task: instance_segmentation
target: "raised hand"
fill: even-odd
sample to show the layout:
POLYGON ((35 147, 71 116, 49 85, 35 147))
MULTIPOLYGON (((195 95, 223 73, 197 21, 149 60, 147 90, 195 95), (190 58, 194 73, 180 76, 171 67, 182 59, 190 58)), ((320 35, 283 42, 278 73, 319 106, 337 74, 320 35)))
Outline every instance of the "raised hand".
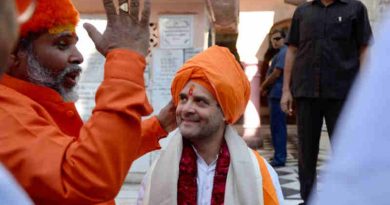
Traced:
POLYGON ((145 0, 143 10, 141 14, 141 18, 139 18, 140 8, 139 0, 131 0, 130 6, 127 0, 119 0, 119 13, 117 13, 113 0, 103 0, 104 5, 107 17, 107 27, 102 35, 93 25, 85 22, 84 26, 95 45, 97 50, 104 56, 111 50, 117 48, 129 49, 137 52, 142 55, 146 56, 149 45, 149 21, 151 6, 150 0, 145 0))
POLYGON ((160 124, 165 131, 170 132, 174 130, 177 126, 176 121, 176 107, 175 107, 173 102, 171 101, 163 108, 162 108, 157 117, 158 121, 159 119, 160 124))

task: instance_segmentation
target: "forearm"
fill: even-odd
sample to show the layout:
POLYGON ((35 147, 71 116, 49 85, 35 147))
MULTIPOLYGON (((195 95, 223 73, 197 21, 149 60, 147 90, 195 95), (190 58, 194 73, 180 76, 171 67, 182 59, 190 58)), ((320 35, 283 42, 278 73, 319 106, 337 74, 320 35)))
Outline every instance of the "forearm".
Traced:
POLYGON ((97 197, 92 200, 103 200, 112 199, 118 192, 130 167, 131 163, 138 157, 138 150, 141 144, 141 116, 149 114, 152 110, 147 100, 145 90, 143 78, 143 72, 145 65, 145 60, 136 53, 121 50, 111 51, 107 58, 105 69, 105 78, 96 95, 96 106, 90 119, 82 128, 80 134, 78 141, 72 143, 66 151, 62 167, 63 177, 62 175, 63 184, 69 192, 74 190, 74 193, 68 193, 68 197, 80 198, 81 193, 87 196, 84 198, 97 197))
POLYGON ((278 78, 281 75, 282 71, 276 68, 275 69, 265 80, 261 85, 261 87, 265 89, 266 88, 274 84, 274 83, 278 78))
POLYGON ((289 46, 286 54, 285 65, 284 69, 283 88, 283 92, 290 92, 291 77, 292 73, 293 65, 294 63, 297 50, 297 48, 293 46, 289 46))
POLYGON ((164 130, 160 124, 160 123, 156 116, 154 116, 150 118, 143 121, 142 120, 141 144, 138 151, 138 156, 136 157, 140 157, 143 155, 147 153, 161 148, 159 142, 160 139, 168 135, 168 133, 164 130))

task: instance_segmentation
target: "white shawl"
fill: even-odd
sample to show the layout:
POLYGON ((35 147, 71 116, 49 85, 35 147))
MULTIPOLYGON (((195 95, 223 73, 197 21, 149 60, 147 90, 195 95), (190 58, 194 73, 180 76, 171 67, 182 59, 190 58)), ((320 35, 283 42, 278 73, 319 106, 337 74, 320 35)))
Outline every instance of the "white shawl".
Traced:
MULTIPOLYGON (((263 199, 262 178, 254 155, 243 140, 231 126, 227 126, 225 132, 225 139, 230 153, 231 161, 227 178, 224 205, 263 205, 263 199)), ((144 205, 177 205, 177 187, 179 172, 179 166, 182 150, 182 136, 178 131, 170 141, 166 149, 162 150, 159 158, 147 173, 148 177, 147 178, 145 193, 143 201, 144 205)))

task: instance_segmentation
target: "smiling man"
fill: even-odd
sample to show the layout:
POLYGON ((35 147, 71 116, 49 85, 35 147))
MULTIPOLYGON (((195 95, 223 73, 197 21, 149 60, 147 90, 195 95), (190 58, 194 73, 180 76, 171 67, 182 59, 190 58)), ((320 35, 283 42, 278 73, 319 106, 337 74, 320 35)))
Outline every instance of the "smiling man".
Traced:
MULTIPOLYGON (((165 109, 165 115, 158 115, 164 119, 159 121, 156 116, 141 124, 141 117, 150 114, 152 110, 146 96, 143 75, 145 64, 145 57, 149 44, 149 29, 150 1, 146 0, 139 19, 140 7, 138 0, 133 0, 131 8, 126 0, 119 0, 121 7, 118 14, 112 0, 103 0, 107 16, 108 26, 102 35, 90 24, 84 25, 99 52, 106 57, 104 80, 97 91, 95 108, 90 119, 84 125, 73 103, 77 98, 74 89, 81 70, 79 64, 83 62, 83 58, 76 46, 78 39, 74 29, 80 17, 70 0, 36 0, 36 9, 30 20, 21 25, 18 46, 10 57, 9 71, 0 80, 0 160, 27 192, 35 204, 114 204, 114 198, 122 185, 133 161, 146 152, 159 148, 158 139, 166 134, 159 122, 161 121, 164 128, 169 124, 169 106, 165 109)), ((18 0, 19 4, 25 0, 18 0)))
POLYGON ((201 205, 241 204, 250 205, 270 205, 283 204, 283 198, 277 175, 270 165, 255 151, 248 148, 246 144, 231 125, 238 120, 244 111, 249 99, 250 91, 250 84, 241 67, 227 48, 213 46, 189 60, 176 74, 171 87, 172 98, 177 106, 176 113, 176 118, 178 129, 170 141, 166 149, 162 151, 160 156, 144 179, 137 204, 201 205))

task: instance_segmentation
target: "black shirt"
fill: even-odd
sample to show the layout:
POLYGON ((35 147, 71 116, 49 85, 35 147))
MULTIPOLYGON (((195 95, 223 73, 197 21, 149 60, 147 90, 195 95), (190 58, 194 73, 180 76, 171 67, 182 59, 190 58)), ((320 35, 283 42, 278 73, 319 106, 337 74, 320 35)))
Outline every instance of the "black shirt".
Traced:
POLYGON ((292 92, 294 97, 314 97, 344 99, 348 92, 359 69, 360 64, 359 60, 360 50, 361 46, 367 46, 372 35, 366 7, 360 1, 352 0, 338 0, 326 7, 322 4, 320 0, 316 0, 302 4, 297 8, 294 14, 288 38, 287 44, 298 47, 292 74, 292 92))

